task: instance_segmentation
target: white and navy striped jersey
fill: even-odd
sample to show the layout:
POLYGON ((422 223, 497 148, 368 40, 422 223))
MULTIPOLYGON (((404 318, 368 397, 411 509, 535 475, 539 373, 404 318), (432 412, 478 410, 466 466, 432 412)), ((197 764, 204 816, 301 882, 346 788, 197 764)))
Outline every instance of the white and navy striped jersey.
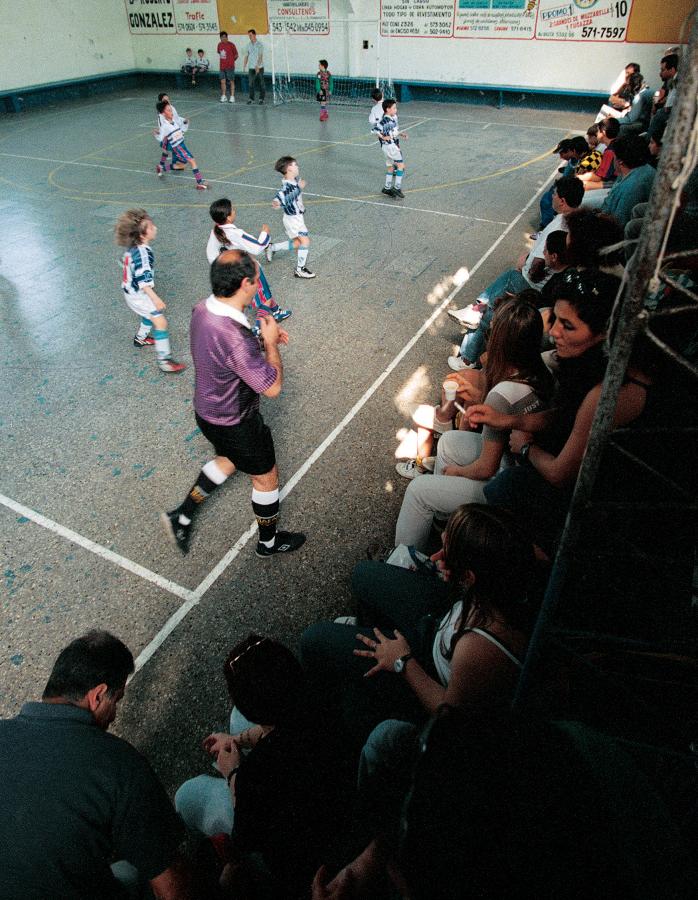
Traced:
POLYGON ((302 200, 302 191, 296 179, 290 180, 283 178, 281 190, 276 193, 275 197, 278 199, 285 214, 290 216, 301 215, 306 211, 302 200))
POLYGON ((228 244, 222 244, 216 235, 214 230, 212 230, 207 244, 206 251, 208 262, 212 263, 223 250, 236 249, 245 251, 254 256, 260 255, 270 243, 270 234, 263 230, 256 239, 233 224, 225 224, 220 227, 228 240, 228 244))
POLYGON ((189 122, 185 123, 183 118, 178 113, 175 107, 170 104, 173 112, 173 120, 171 124, 162 114, 158 114, 157 123, 158 134, 155 139, 161 143, 163 139, 161 135, 165 126, 169 129, 173 125, 177 125, 182 133, 182 139, 174 142, 170 138, 170 145, 175 146, 183 141, 183 134, 189 129, 189 122))
POLYGON ((136 296, 142 294, 142 286, 154 287, 154 255, 149 245, 143 244, 128 248, 123 256, 122 285, 123 292, 130 296, 136 296))
POLYGON ((201 70, 205 69, 207 70, 210 66, 209 60, 205 57, 202 58, 197 56, 196 61, 196 66, 201 70))
POLYGON ((374 126, 380 122, 383 117, 384 113, 382 105, 383 101, 378 101, 372 108, 369 115, 368 120, 372 130, 373 130, 374 126))
POLYGON ((187 128, 179 117, 173 119, 172 123, 162 116, 159 116, 159 131, 156 140, 173 148, 178 146, 184 142, 184 132, 187 128))
POLYGON ((386 143, 393 143, 399 146, 399 128, 397 116, 391 116, 384 114, 379 122, 374 125, 372 132, 390 139, 387 141, 381 141, 381 144, 386 143))

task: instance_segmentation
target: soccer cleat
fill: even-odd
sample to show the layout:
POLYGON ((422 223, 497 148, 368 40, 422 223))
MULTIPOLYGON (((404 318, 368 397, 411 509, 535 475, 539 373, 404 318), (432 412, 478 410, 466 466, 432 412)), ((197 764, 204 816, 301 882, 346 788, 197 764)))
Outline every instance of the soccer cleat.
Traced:
POLYGON ((163 360, 158 362, 159 367, 164 373, 177 374, 181 373, 187 368, 186 364, 177 362, 171 359, 163 360))
POLYGON ((472 364, 469 364, 465 362, 461 356, 448 356, 448 364, 450 368, 454 371, 461 371, 467 369, 473 369, 476 367, 472 364))
POLYGON ((389 188, 384 187, 382 190, 382 193, 388 196, 393 197, 395 196, 393 187, 389 188))
POLYGON ((160 520, 163 527, 171 542, 179 548, 182 553, 186 555, 189 551, 189 547, 192 531, 192 523, 185 525, 180 522, 177 510, 170 512, 162 512, 160 515, 160 520))
POLYGON ((220 102, 228 102, 227 99, 226 95, 221 95, 220 100, 220 102))
POLYGON ((310 271, 307 267, 303 266, 295 269, 294 273, 295 277, 306 279, 311 279, 316 277, 316 274, 310 271))
POLYGON ((280 322, 283 321, 292 315, 292 310, 288 309, 282 309, 280 308, 271 314, 276 322, 280 322))
POLYGON ((208 190, 208 186, 206 182, 202 181, 201 182, 197 182, 196 187, 196 189, 201 191, 206 190, 208 190))
POLYGON ((412 460, 397 463, 395 467, 398 474, 407 479, 413 479, 418 476, 427 473, 432 473, 434 468, 435 461, 435 457, 431 456, 422 458, 420 466, 416 460, 412 460))
POLYGON ((271 263, 273 258, 274 252, 272 248, 271 241, 265 249, 265 254, 267 261, 271 263))
POLYGON ((141 348, 145 346, 151 346, 155 344, 155 340, 151 335, 147 335, 143 338, 139 338, 137 334, 132 341, 135 347, 141 348))
POLYGON ((266 558, 277 554, 293 552, 301 547, 305 543, 306 537, 303 533, 295 533, 283 531, 277 531, 275 538, 275 542, 272 547, 268 547, 259 540, 255 552, 258 557, 266 558))
POLYGON ((159 163, 156 167, 156 173, 158 177, 162 177, 164 173, 164 168, 159 163))
POLYGON ((393 187, 393 196, 397 198, 403 199, 406 197, 400 188, 395 187, 394 189, 393 187))

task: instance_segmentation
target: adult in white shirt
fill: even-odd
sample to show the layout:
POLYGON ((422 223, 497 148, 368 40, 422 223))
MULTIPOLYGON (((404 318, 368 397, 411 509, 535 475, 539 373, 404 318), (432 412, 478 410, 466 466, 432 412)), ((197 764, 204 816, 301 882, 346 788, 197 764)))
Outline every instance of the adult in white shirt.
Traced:
POLYGON ((255 98, 255 86, 259 87, 259 104, 264 105, 265 96, 263 45, 258 41, 255 29, 249 29, 248 34, 250 40, 245 52, 243 63, 243 68, 248 69, 249 93, 248 104, 254 103, 255 98))

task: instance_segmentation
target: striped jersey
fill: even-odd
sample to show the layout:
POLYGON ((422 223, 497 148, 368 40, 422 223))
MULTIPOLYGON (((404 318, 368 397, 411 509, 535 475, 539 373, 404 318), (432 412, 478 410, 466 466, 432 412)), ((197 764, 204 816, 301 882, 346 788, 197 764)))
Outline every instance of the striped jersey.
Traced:
POLYGON ((374 126, 380 122, 384 115, 382 104, 382 100, 374 104, 369 114, 368 120, 370 125, 373 131, 374 126))
POLYGON ((381 141, 381 143, 393 143, 399 146, 399 128, 397 116, 391 116, 384 114, 380 120, 372 127, 372 132, 390 139, 387 141, 381 141))
POLYGON ((159 132, 155 139, 162 144, 167 145, 172 148, 176 147, 184 142, 184 132, 189 127, 185 125, 179 116, 175 116, 171 122, 167 120, 164 116, 159 115, 159 132))
POLYGON ((128 248, 122 258, 122 289, 126 295, 135 296, 142 294, 142 287, 146 285, 154 289, 154 255, 149 245, 143 244, 128 248))
POLYGON ((245 232, 233 224, 224 224, 220 227, 228 240, 227 244, 222 244, 213 229, 211 232, 206 249, 207 260, 212 263, 222 251, 232 249, 244 250, 254 256, 260 255, 270 242, 270 236, 268 232, 262 231, 257 238, 245 232))
POLYGON ((289 180, 284 178, 282 182, 282 186, 275 196, 278 199, 285 214, 290 216, 301 215, 306 211, 302 199, 302 192, 297 179, 289 180))

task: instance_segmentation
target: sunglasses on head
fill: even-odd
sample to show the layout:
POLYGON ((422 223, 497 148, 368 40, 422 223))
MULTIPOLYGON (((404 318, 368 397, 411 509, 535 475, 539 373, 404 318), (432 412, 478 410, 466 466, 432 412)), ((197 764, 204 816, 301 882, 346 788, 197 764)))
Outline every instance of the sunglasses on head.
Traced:
POLYGON ((263 637, 258 640, 250 644, 231 660, 229 662, 229 667, 232 673, 234 670, 235 664, 246 654, 251 650, 255 648, 267 640, 267 637, 263 637))

